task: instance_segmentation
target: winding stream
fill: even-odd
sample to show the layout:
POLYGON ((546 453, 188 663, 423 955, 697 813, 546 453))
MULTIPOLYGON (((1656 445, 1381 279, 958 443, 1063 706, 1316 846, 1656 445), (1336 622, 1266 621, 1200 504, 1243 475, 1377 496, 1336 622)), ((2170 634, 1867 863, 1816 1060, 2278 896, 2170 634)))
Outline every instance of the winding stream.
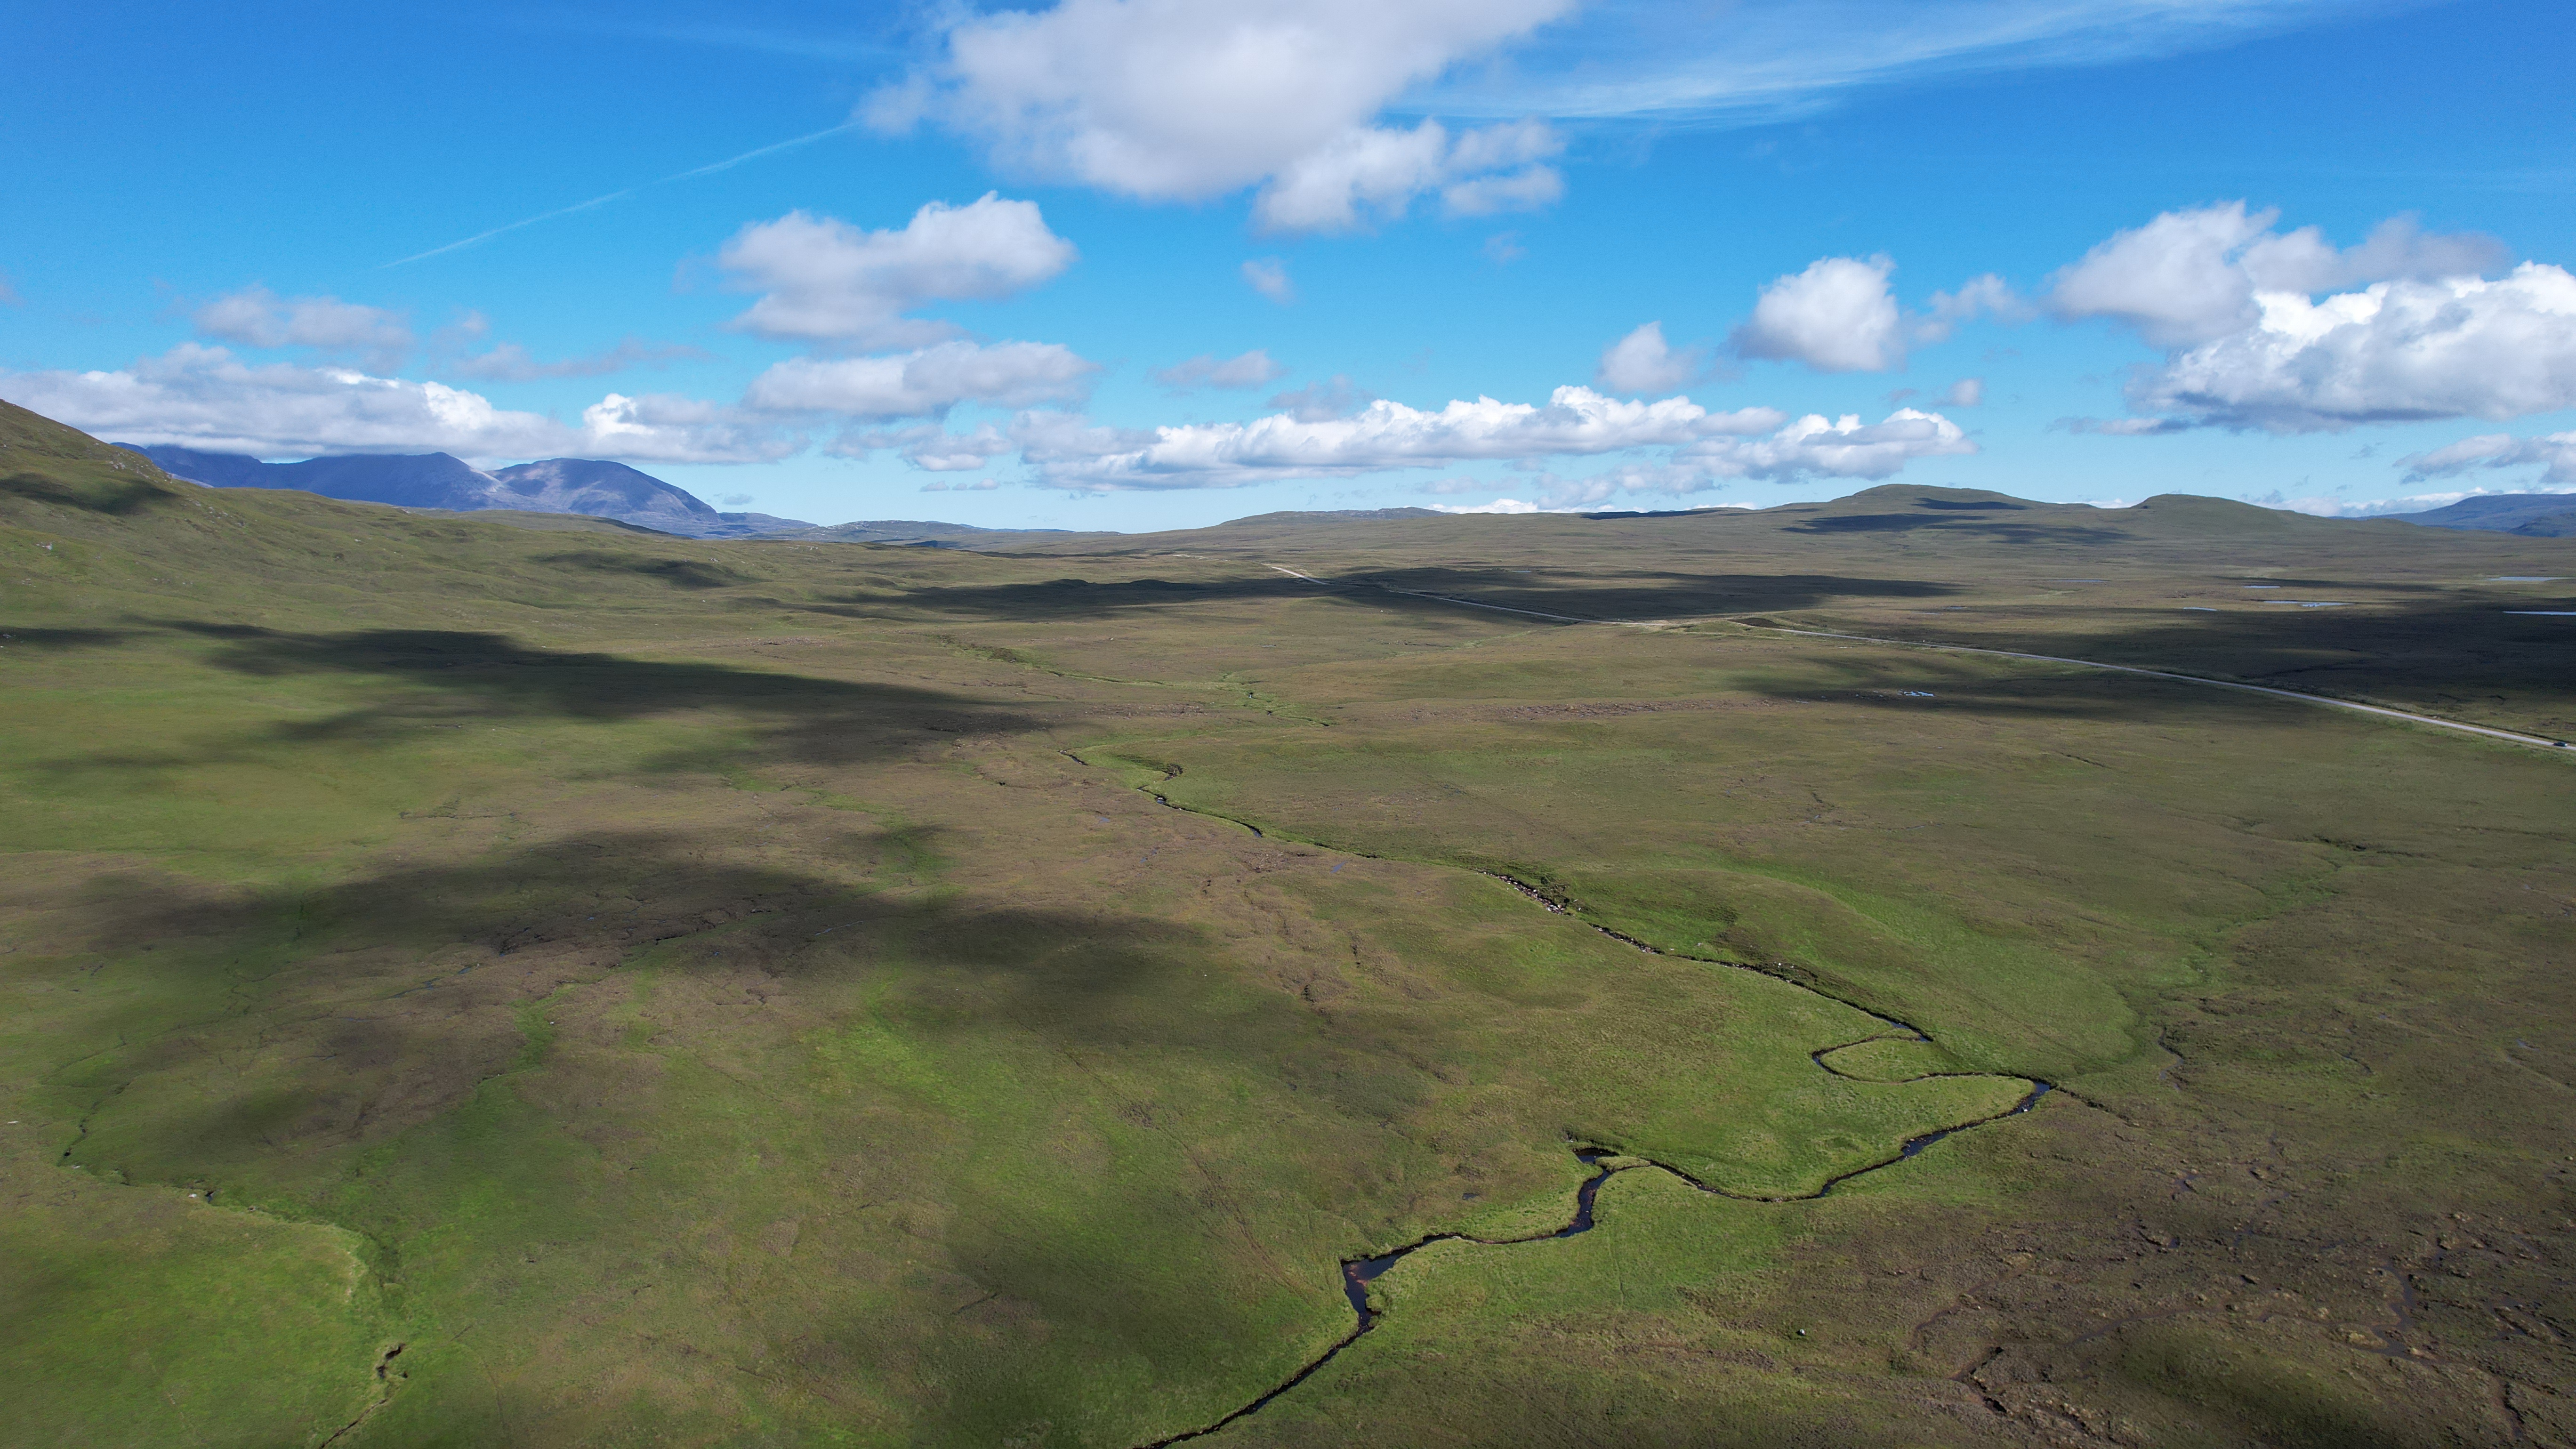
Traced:
MULTIPOLYGON (((1901 1078, 1864 1077, 1839 1069, 1830 1059, 1834 1054, 1878 1040, 1934 1043, 1918 1026, 1796 979, 1788 962, 1769 968, 1667 951, 1620 931, 1586 920, 1531 884, 1497 871, 1476 871, 1507 886, 1541 906, 1641 952, 1765 975, 1862 1013, 1883 1025, 1871 1035, 1811 1051, 1810 1057, 1821 1070, 1846 1080, 1884 1085, 1948 1078, 1990 1078, 2028 1083, 2029 1092, 2003 1111, 1933 1129, 1902 1141, 1896 1154, 1828 1177, 1812 1192, 1777 1195, 1737 1192, 1709 1182, 1671 1164, 1594 1143, 1569 1143, 1576 1160, 1596 1170, 1578 1186, 1573 1216, 1560 1228, 1516 1237, 1486 1238, 1458 1232, 1434 1232, 1385 1252, 1342 1261, 1343 1292, 1355 1316, 1350 1330, 1271 1389, 1211 1423, 1143 1443, 1137 1449, 1156 1449, 1211 1435, 1257 1412, 1303 1383, 1375 1327, 1384 1314, 1369 1303, 1369 1285, 1406 1257, 1437 1242, 1459 1242, 1498 1248, 1572 1237, 1593 1229, 1598 1191, 1612 1176, 1645 1169, 1665 1173, 1699 1192, 1738 1201, 1773 1204, 1818 1200, 1847 1182, 1909 1160, 1946 1137, 2030 1112, 2056 1085, 2048 1080, 1980 1072, 1928 1072, 1901 1078)), ((1179 804, 1147 785, 1135 787, 1164 807, 1239 826, 1266 840, 1265 832, 1245 821, 1179 804)), ((1077 764, 1094 769, 1072 750, 1057 751, 1077 764)), ((1346 850, 1334 852, 1373 860, 1386 857, 1346 850)))

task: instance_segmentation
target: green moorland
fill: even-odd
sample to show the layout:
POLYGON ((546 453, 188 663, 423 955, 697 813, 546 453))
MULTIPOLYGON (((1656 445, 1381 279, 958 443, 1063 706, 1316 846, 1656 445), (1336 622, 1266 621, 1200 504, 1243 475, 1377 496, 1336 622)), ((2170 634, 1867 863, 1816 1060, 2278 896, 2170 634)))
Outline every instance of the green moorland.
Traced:
POLYGON ((0 1443, 36 1445, 1152 1445, 1219 1423, 1331 1352, 1322 1368, 1202 1441, 1248 1445, 2415 1445, 2576 1443, 2576 1137, 2576 755, 2181 682, 1829 634, 2052 654, 2262 683, 2555 737, 2576 727, 2576 617, 2575 542, 2307 520, 2192 498, 2103 511, 1905 487, 1797 510, 1630 519, 1283 520, 984 553, 808 541, 691 542, 573 519, 438 516, 170 482, 133 456, 0 404, 0 1384, 0 1443), (1339 1264, 1440 1234, 1523 1239, 1565 1225, 1590 1171, 1573 1149, 1613 1151, 1589 1232, 1510 1245, 1435 1241, 1368 1285, 1377 1326, 1355 1340, 1339 1264))

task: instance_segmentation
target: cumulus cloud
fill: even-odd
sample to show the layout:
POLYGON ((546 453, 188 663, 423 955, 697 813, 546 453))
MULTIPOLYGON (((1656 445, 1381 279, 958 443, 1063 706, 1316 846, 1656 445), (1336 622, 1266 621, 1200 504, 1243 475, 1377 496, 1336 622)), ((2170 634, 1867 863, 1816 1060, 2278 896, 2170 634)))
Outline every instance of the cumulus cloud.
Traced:
POLYGON ((501 343, 481 354, 458 356, 439 369, 454 376, 483 381, 520 382, 550 378, 599 376, 678 359, 705 356, 701 350, 683 345, 654 345, 630 336, 613 348, 590 356, 539 362, 522 344, 501 343))
POLYGON ((794 211, 774 221, 747 225, 724 245, 717 257, 732 289, 765 293, 730 326, 766 337, 865 347, 914 347, 955 335, 954 325, 902 315, 935 300, 993 300, 1023 291, 1056 277, 1076 259, 1075 247, 1048 229, 1037 204, 987 195, 963 207, 934 202, 921 207, 903 229, 864 231, 840 220, 794 211))
POLYGON ((2169 357, 2162 368, 2137 380, 2130 389, 2131 407, 2204 425, 2284 433, 2338 430, 2365 423, 2469 417, 2497 420, 2576 407, 2576 277, 2556 266, 2527 262, 2499 281, 2463 275, 2431 281, 2395 280, 2315 300, 2295 291, 2256 293, 2257 315, 2251 326, 2169 357))
POLYGON ((1881 372, 1904 366, 1910 346, 1946 342, 1962 324, 1984 316, 2015 323, 2028 320, 2033 310, 2001 277, 1990 273, 1973 278, 1953 292, 1934 292, 1922 312, 1910 312, 1900 306, 1892 288, 1893 260, 1883 255, 1867 258, 1823 257, 1799 273, 1781 276, 1761 289, 1752 316, 1731 334, 1728 346, 1736 355, 1757 359, 1797 361, 1822 372, 1881 372))
POLYGON ((1783 276, 1762 288, 1751 318, 1736 329, 1729 343, 1739 355, 1750 358, 1799 361, 1822 372, 1884 371, 1902 364, 1906 351, 1900 311, 1889 285, 1894 262, 1881 255, 1865 260, 1835 256, 1818 260, 1798 274, 1783 276))
POLYGON ((967 13, 946 27, 942 57, 878 95, 867 112, 884 129, 901 129, 925 117, 980 139, 1003 165, 1150 200, 1201 199, 1272 181, 1267 224, 1292 228, 1350 225, 1365 204, 1383 207, 1401 177, 1405 196, 1471 183, 1478 169, 1521 177, 1516 195, 1471 190, 1451 202, 1457 211, 1527 202, 1545 185, 1529 176, 1530 156, 1497 139, 1497 157, 1484 157, 1440 131, 1385 129, 1370 124, 1402 92, 1571 10, 1573 0, 1061 0, 1048 10, 967 13))
POLYGON ((1910 462, 1923 458, 1972 454, 1979 451, 1956 424, 1937 414, 1901 407, 1879 423, 1863 425, 1856 414, 1832 420, 1810 413, 1767 437, 1717 440, 1679 453, 1678 460, 1722 476, 1784 481, 1808 477, 1824 477, 1881 480, 1894 475, 1910 462))
MULTIPOLYGON (((1317 405, 1244 422, 1129 429, 1098 425, 1076 414, 1049 410, 1022 411, 1005 430, 988 425, 964 436, 920 428, 844 439, 843 449, 894 446, 925 469, 952 455, 958 468, 974 467, 1014 447, 1042 484, 1088 491, 1233 487, 1286 478, 1345 477, 1374 472, 1496 460, 1530 475, 1548 507, 1583 504, 1623 492, 1692 493, 1735 479, 1887 478, 1915 460, 1977 452, 1958 425, 1937 414, 1901 408, 1878 423, 1811 415, 1796 419, 1764 406, 1715 414, 1680 396, 1652 402, 1616 399, 1579 386, 1559 387, 1545 405, 1506 403, 1485 397, 1427 411, 1380 399, 1353 410, 1317 405), (1566 479, 1547 471, 1548 459, 1641 453, 1582 478, 1566 479)), ((1427 485, 1433 493, 1475 492, 1489 485, 1459 477, 1427 485)))
POLYGON ((1990 273, 1972 279, 1954 292, 1934 292, 1925 314, 1915 319, 1911 328, 1914 342, 1929 344, 1947 340, 1961 324, 1986 315, 2009 321, 2026 321, 2031 314, 2029 306, 2001 277, 1990 273))
POLYGON ((350 368, 246 363, 224 348, 188 343, 122 370, 21 372, 0 375, 0 396, 94 434, 143 443, 166 443, 267 457, 300 457, 357 452, 442 450, 470 458, 586 456, 657 462, 743 462, 775 459, 797 450, 800 439, 711 404, 685 398, 610 394, 583 411, 578 427, 532 413, 498 409, 480 394, 439 384, 375 376, 350 368))
POLYGON ((1278 258, 1247 259, 1241 266, 1241 275, 1254 290, 1273 302, 1285 306, 1296 301, 1296 292, 1283 261, 1278 258))
POLYGON ((540 452, 548 456, 574 455, 650 461, 720 463, 773 461, 802 450, 803 437, 782 432, 762 419, 746 419, 732 408, 676 394, 627 396, 611 392, 582 411, 579 444, 540 452))
POLYGON ((1153 371, 1150 375, 1155 382, 1175 391, 1203 387, 1230 389, 1258 387, 1283 377, 1289 370, 1270 359, 1264 350, 1255 349, 1233 358, 1220 360, 1211 354, 1203 354, 1170 367, 1153 371))
POLYGON ((1618 392, 1632 394, 1664 392, 1683 387, 1701 374, 1706 365, 1705 350, 1697 347, 1674 349, 1667 343, 1659 321, 1645 323, 1605 348, 1596 370, 1596 383, 1618 392))
POLYGON ((1338 477, 1388 469, 1444 466, 1462 461, 1598 454, 1645 447, 1682 447, 1732 432, 1758 432, 1778 426, 1783 416, 1767 408, 1715 415, 1682 397, 1650 402, 1616 400, 1581 387, 1561 387, 1544 406, 1478 399, 1427 412, 1382 399, 1349 416, 1304 420, 1285 412, 1250 422, 1164 426, 1143 437, 1109 439, 1096 451, 1057 447, 1039 466, 1047 482, 1092 488, 1222 487, 1281 477, 1338 477))
POLYGON ((2047 305, 2060 319, 2107 318, 2133 326, 2153 346, 2186 349, 2245 330, 2259 321, 2261 293, 2296 293, 2303 296, 2376 281, 2476 275, 2501 265, 2507 256, 2500 242, 2477 234, 2426 235, 2412 216, 2386 220, 2359 246, 2338 252, 2314 226, 2283 234, 2270 230, 2280 215, 2276 209, 2252 211, 2241 201, 2164 213, 2140 227, 2117 233, 2050 278, 2047 305))
MULTIPOLYGON (((1588 475, 1569 477, 1540 471, 1535 504, 1511 498, 1471 507, 1432 505, 1448 512, 1576 511, 1603 506, 1628 494, 1685 495, 1707 491, 1741 479, 1783 482, 1814 478, 1884 480, 1921 458, 1970 454, 1978 450, 1952 422, 1937 415, 1901 408, 1877 424, 1865 424, 1851 414, 1835 419, 1809 414, 1760 437, 1717 435, 1675 451, 1664 461, 1625 462, 1588 475)), ((1472 485, 1432 491, 1472 491, 1472 485)))
POLYGON ((2277 232, 2278 213, 2236 202, 2164 213, 2142 226, 2117 233, 2050 278, 2046 304, 2061 319, 2100 317, 2123 323, 2168 352, 2161 366, 2138 373, 2127 389, 2130 407, 2147 416, 2121 420, 2061 419, 2072 430, 2137 435, 2209 426, 2282 433, 2333 431, 2369 423, 2461 417, 2507 418, 2576 407, 2576 278, 2559 267, 2527 262, 2498 280, 2485 277, 2507 258, 2501 243, 2480 235, 2428 235, 2411 216, 2384 221, 2358 246, 2338 250, 2314 227, 2277 232))
POLYGON ((838 456, 862 457, 891 448, 915 468, 933 472, 971 471, 982 468, 994 458, 1015 452, 1020 445, 1011 435, 987 422, 969 434, 953 434, 934 422, 893 429, 874 429, 844 433, 825 449, 838 456))
POLYGON ((336 356, 366 359, 367 365, 381 371, 397 369, 415 339, 406 321, 396 313, 327 296, 281 297, 263 285, 255 284, 200 305, 190 319, 199 336, 262 348, 307 347, 336 356))
POLYGON ((773 414, 829 414, 862 420, 938 416, 964 401, 1019 408, 1046 402, 1078 401, 1086 396, 1100 367, 1058 344, 1007 342, 986 345, 960 340, 896 355, 847 358, 794 358, 775 364, 754 379, 744 395, 747 407, 773 414))
POLYGON ((1937 399, 1944 405, 1958 407, 1974 407, 1982 405, 1984 386, 1982 378, 1967 377, 1956 380, 1937 399))
POLYGON ((2496 469, 2537 466, 2544 470, 2540 481, 2552 485, 2576 486, 2576 431, 2525 438, 2504 434, 2482 435, 2399 460, 2409 482, 2459 475, 2473 468, 2496 469))
POLYGON ((1269 230, 1315 232, 1348 231, 1372 222, 1400 218, 1415 197, 1437 190, 1450 215, 1477 216, 1544 207, 1562 196, 1562 177, 1543 161, 1562 150, 1562 141, 1549 127, 1531 121, 1470 130, 1454 137, 1436 120, 1426 119, 1409 130, 1357 126, 1288 165, 1259 192, 1254 208, 1255 221, 1269 230))

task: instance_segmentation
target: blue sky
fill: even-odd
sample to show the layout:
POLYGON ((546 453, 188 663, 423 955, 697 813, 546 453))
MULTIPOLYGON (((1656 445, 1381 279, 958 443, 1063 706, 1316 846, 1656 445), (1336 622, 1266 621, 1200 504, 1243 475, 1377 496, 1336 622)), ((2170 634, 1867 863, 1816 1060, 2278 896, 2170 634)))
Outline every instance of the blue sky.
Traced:
POLYGON ((724 505, 811 519, 933 517, 993 525, 1172 528, 1287 507, 1765 505, 1901 480, 2097 502, 2193 491, 2340 512, 2468 492, 2576 486, 2576 113, 2565 92, 2576 19, 2561 5, 2280 0, 1624 0, 1063 0, 1021 12, 772 5, 357 10, 319 5, 12 7, 0 24, 13 82, 0 100, 0 395, 105 436, 289 457, 441 448, 489 465, 560 454, 622 458, 724 505))

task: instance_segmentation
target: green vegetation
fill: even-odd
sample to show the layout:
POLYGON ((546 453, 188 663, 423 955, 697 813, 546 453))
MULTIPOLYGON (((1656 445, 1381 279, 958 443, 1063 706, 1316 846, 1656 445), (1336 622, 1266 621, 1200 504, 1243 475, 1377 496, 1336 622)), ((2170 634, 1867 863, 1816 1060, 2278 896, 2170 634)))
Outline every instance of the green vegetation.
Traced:
POLYGON ((2102 512, 1914 489, 1744 517, 1290 521, 980 553, 810 540, 700 542, 552 520, 440 517, 175 483, 86 438, 0 404, 0 1117, 0 1363, 13 1390, 0 1441, 33 1445, 1148 1444, 1216 1422, 1288 1379, 1351 1331, 1339 1263, 1441 1233, 1520 1237, 1566 1223, 1589 1145, 1647 1160, 1604 1184, 1591 1232, 1510 1246, 1437 1242, 1376 1280, 1380 1323, 1298 1387, 1203 1442, 1245 1444, 2550 1444, 2576 1438, 2570 1212, 2576 758, 2178 682, 1785 633, 1768 625, 2017 649, 2240 678, 2561 736, 2576 719, 2576 654, 2565 585, 2491 581, 2576 572, 2576 542, 2301 520, 2194 499, 2102 512), (2041 1078, 2062 1090, 1872 1172, 1924 1134, 2006 1113, 2041 1078), (2243 602, 2267 581, 2335 610, 2243 602), (1653 625, 1556 623, 1445 600, 1653 625))

